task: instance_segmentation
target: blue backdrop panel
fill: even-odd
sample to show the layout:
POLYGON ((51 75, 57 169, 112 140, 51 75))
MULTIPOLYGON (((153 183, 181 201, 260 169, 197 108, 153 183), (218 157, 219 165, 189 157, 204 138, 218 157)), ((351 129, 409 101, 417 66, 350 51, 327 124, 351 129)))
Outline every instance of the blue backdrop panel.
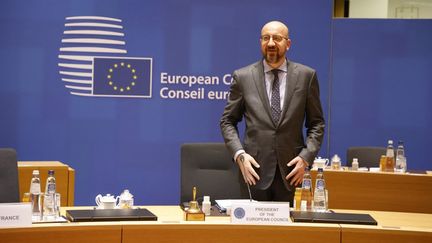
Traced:
MULTIPOLYGON (((320 81, 322 102, 327 115, 327 101, 330 52, 331 1, 296 1, 292 0, 248 1, 179 1, 161 0, 137 1, 111 0, 29 1, 16 0, 12 1, 2 1, 0 11, 0 30, 2 34, 0 41, 1 74, 0 105, 1 112, 0 131, 0 147, 15 147, 20 160, 60 160, 76 169, 76 183, 75 204, 80 205, 91 205, 97 193, 119 193, 127 187, 136 197, 136 204, 175 204, 179 201, 180 163, 180 144, 187 142, 221 142, 219 120, 225 103, 224 99, 209 99, 208 92, 227 91, 229 86, 223 82, 223 78, 234 70, 260 59, 259 36, 262 25, 268 21, 276 19, 286 22, 289 26, 293 44, 288 55, 290 59, 309 65, 317 70, 320 81), (63 48, 72 46, 61 42, 68 36, 63 31, 74 29, 65 25, 71 16, 104 16, 121 20, 122 29, 112 28, 125 35, 118 39, 126 44, 120 48, 128 51, 114 56, 123 57, 152 58, 152 98, 90 97, 73 95, 70 82, 61 80, 71 74, 58 74, 64 69, 58 65, 65 61, 58 56, 68 54, 63 48), (218 84, 172 84, 163 82, 162 74, 169 76, 206 76, 219 78, 218 84), (198 99, 164 98, 171 91, 203 92, 205 97, 198 99)), ((74 61, 68 64, 86 64, 90 69, 79 70, 83 73, 92 73, 92 61, 74 61)), ((92 55, 84 51, 79 55, 92 55)), ((92 77, 84 77, 87 83, 92 77)), ((92 87, 85 84, 80 88, 92 87)), ((321 153, 326 156, 324 148, 321 153)))
POLYGON ((333 21, 333 78, 331 84, 331 127, 330 131, 331 145, 330 154, 339 153, 345 158, 345 152, 348 146, 386 146, 388 139, 401 140, 405 142, 409 169, 431 169, 431 163, 429 159, 431 135, 432 111, 431 107, 432 101, 430 93, 432 89, 432 50, 430 46, 432 42, 432 20, 371 20, 339 19, 333 21))

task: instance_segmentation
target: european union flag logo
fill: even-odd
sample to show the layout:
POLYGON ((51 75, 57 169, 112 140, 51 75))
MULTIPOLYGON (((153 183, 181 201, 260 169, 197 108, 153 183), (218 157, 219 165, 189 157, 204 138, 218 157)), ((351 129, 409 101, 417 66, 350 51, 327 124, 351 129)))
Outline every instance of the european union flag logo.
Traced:
POLYGON ((104 96, 111 97, 115 96, 130 97, 151 98, 152 76, 151 69, 152 71, 152 58, 116 57, 94 57, 93 64, 93 95, 98 96, 104 96))

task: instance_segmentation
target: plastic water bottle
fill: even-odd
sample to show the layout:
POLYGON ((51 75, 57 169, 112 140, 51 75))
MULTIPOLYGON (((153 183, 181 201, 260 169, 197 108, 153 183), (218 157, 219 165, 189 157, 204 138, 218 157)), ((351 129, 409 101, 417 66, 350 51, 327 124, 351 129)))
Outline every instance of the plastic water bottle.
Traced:
POLYGON ((352 170, 355 171, 359 169, 359 167, 358 158, 353 158, 352 165, 352 170))
POLYGON ((33 194, 40 194, 41 192, 41 188, 39 174, 39 170, 33 170, 32 174, 31 185, 30 183, 30 188, 29 192, 33 194))
POLYGON ((399 140, 396 154, 396 162, 395 171, 398 172, 402 172, 402 173, 406 172, 407 166, 405 154, 403 141, 399 140))
POLYGON ((324 177, 322 168, 318 168, 318 173, 316 179, 315 189, 314 194, 314 211, 321 212, 325 212, 327 208, 326 197, 326 189, 324 177))
POLYGON ((49 170, 48 173, 48 175, 46 183, 46 188, 45 193, 50 194, 52 194, 56 193, 56 181, 54 173, 54 170, 49 170))
POLYGON ((203 213, 207 216, 210 216, 211 214, 211 207, 210 196, 204 196, 204 198, 202 204, 202 209, 203 213))
POLYGON ((44 216, 55 216, 56 214, 55 206, 56 200, 55 196, 56 192, 56 180, 54 174, 54 170, 49 170, 47 179, 46 184, 44 200, 44 216))
POLYGON ((305 171, 303 178, 302 185, 302 189, 300 206, 300 210, 303 211, 311 211, 312 209, 312 181, 310 173, 308 168, 306 168, 305 171))
POLYGON ((39 207, 39 200, 41 192, 41 187, 39 175, 39 170, 33 170, 32 175, 32 177, 30 185, 30 191, 29 189, 32 205, 32 216, 37 218, 38 217, 41 215, 41 211, 39 207))

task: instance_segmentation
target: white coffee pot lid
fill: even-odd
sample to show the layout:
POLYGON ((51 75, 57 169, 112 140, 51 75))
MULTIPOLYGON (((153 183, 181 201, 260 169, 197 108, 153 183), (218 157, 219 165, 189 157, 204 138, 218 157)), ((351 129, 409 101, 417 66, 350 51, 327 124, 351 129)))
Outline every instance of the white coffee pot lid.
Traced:
MULTIPOLYGON (((101 196, 100 199, 101 202, 116 202, 116 198, 113 196, 115 195, 107 194, 105 196, 101 196)), ((98 197, 100 195, 99 193, 98 197)))

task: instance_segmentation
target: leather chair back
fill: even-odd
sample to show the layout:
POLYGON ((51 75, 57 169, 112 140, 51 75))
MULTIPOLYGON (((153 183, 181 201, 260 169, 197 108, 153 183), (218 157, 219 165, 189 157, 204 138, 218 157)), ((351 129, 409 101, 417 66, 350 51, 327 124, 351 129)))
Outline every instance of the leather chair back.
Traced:
POLYGON ((181 189, 180 202, 188 202, 192 200, 192 190, 195 185, 197 188, 197 200, 202 201, 202 196, 210 196, 212 203, 216 199, 233 199, 246 198, 244 187, 246 186, 239 174, 239 168, 233 161, 231 156, 226 148, 224 143, 190 143, 181 145, 181 189))
POLYGON ((354 158, 358 158, 360 168, 361 167, 379 167, 379 163, 381 155, 385 155, 386 153, 386 148, 384 147, 372 147, 368 146, 370 147, 349 147, 347 151, 347 166, 351 166, 353 157, 354 158))
POLYGON ((19 191, 18 171, 17 162, 17 157, 15 149, 5 148, 0 148, 0 203, 20 202, 19 191))

